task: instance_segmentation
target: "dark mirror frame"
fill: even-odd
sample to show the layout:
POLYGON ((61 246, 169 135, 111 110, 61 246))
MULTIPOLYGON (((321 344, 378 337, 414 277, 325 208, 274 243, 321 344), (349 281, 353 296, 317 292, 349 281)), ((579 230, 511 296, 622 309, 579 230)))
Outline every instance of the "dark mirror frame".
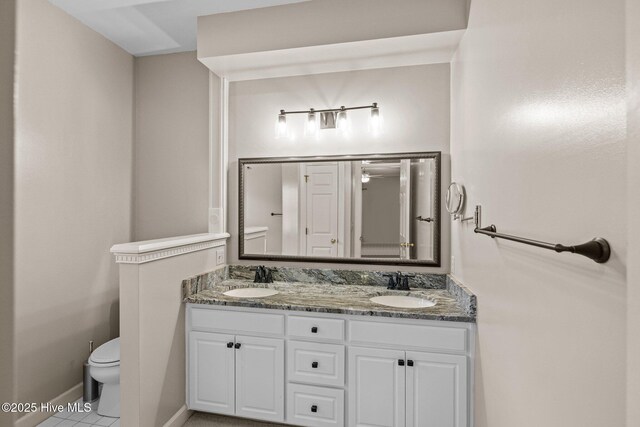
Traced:
POLYGON ((441 267, 441 152, 437 151, 425 152, 398 153, 388 154, 354 155, 322 156, 284 157, 250 158, 244 158, 238 159, 238 207, 239 211, 238 220, 238 256, 240 260, 274 261, 351 264, 399 265, 437 267, 441 267), (413 260, 362 258, 319 257, 305 256, 277 255, 244 254, 244 175, 245 165, 258 164, 281 163, 322 162, 371 160, 399 160, 402 159, 435 159, 436 167, 434 214, 435 219, 434 242, 434 258, 430 260, 413 260))

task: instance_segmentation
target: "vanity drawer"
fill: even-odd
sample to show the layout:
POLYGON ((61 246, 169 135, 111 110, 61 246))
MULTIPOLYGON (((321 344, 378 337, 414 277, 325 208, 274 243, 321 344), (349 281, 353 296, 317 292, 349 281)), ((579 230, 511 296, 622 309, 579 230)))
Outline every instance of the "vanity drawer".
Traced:
POLYGON ((428 349, 444 350, 462 352, 467 350, 467 330, 463 328, 443 327, 424 325, 392 323, 353 321, 349 321, 349 338, 351 343, 383 344, 401 347, 417 347, 428 349))
POLYGON ((342 390, 317 387, 295 384, 288 384, 287 401, 287 421, 293 424, 312 427, 335 426, 341 427, 344 426, 344 391, 342 390))
POLYGON ((344 320, 339 319, 319 318, 296 316, 289 316, 287 320, 287 325, 288 335, 293 337, 308 338, 323 339, 344 341, 344 320))
POLYGON ((288 377, 289 381, 309 383, 319 385, 339 386, 340 387, 344 386, 345 380, 345 347, 342 345, 293 341, 289 341, 288 345, 287 356, 288 377))
POLYGON ((240 334, 244 333, 282 335, 284 334, 284 316, 279 314, 252 313, 192 307, 190 319, 192 330, 207 331, 231 331, 235 334, 240 334))

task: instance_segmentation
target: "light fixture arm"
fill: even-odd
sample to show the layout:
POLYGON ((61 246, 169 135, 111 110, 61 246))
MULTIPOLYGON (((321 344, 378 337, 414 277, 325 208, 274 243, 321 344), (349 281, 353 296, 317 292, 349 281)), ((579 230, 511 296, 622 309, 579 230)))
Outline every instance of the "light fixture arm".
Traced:
POLYGON ((324 109, 318 110, 312 108, 308 110, 288 111, 280 110, 280 115, 299 114, 308 114, 314 112, 316 113, 335 112, 354 110, 363 109, 368 109, 379 108, 377 102, 370 105, 351 107, 345 107, 343 106, 339 108, 324 109))

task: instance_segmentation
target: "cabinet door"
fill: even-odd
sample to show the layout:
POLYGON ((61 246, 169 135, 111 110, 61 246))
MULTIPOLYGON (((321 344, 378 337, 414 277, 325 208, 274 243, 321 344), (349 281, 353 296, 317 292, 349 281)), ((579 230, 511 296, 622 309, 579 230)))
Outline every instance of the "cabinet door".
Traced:
POLYGON ((233 347, 228 347, 228 343, 234 343, 234 336, 228 335, 191 331, 189 335, 189 392, 188 399, 189 409, 226 414, 234 414, 235 406, 235 381, 234 374, 235 366, 234 351, 233 347))
POLYGON ((405 423, 405 368, 404 363, 405 355, 404 351, 378 349, 358 347, 349 347, 349 426, 404 427, 405 423), (398 362, 402 360, 402 365, 398 362))
POLYGON ((467 403, 468 384, 467 377, 467 358, 462 356, 416 352, 407 352, 407 366, 406 370, 407 386, 407 427, 468 427, 467 403))
POLYGON ((241 336, 236 336, 236 383, 236 415, 243 417, 280 422, 284 421, 284 340, 241 336))

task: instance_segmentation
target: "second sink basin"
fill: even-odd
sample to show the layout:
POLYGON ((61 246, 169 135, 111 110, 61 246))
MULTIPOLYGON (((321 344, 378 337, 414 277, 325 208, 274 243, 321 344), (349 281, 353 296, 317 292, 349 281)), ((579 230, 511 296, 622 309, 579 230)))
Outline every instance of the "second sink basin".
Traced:
POLYGON ((370 298, 370 301, 374 303, 386 306, 400 308, 422 308, 431 307, 437 304, 433 301, 425 298, 414 297, 408 296, 378 296, 376 297, 370 298))
POLYGON ((239 288, 227 291, 223 293, 224 295, 239 298, 261 298, 271 296, 280 293, 276 290, 265 288, 239 288))

